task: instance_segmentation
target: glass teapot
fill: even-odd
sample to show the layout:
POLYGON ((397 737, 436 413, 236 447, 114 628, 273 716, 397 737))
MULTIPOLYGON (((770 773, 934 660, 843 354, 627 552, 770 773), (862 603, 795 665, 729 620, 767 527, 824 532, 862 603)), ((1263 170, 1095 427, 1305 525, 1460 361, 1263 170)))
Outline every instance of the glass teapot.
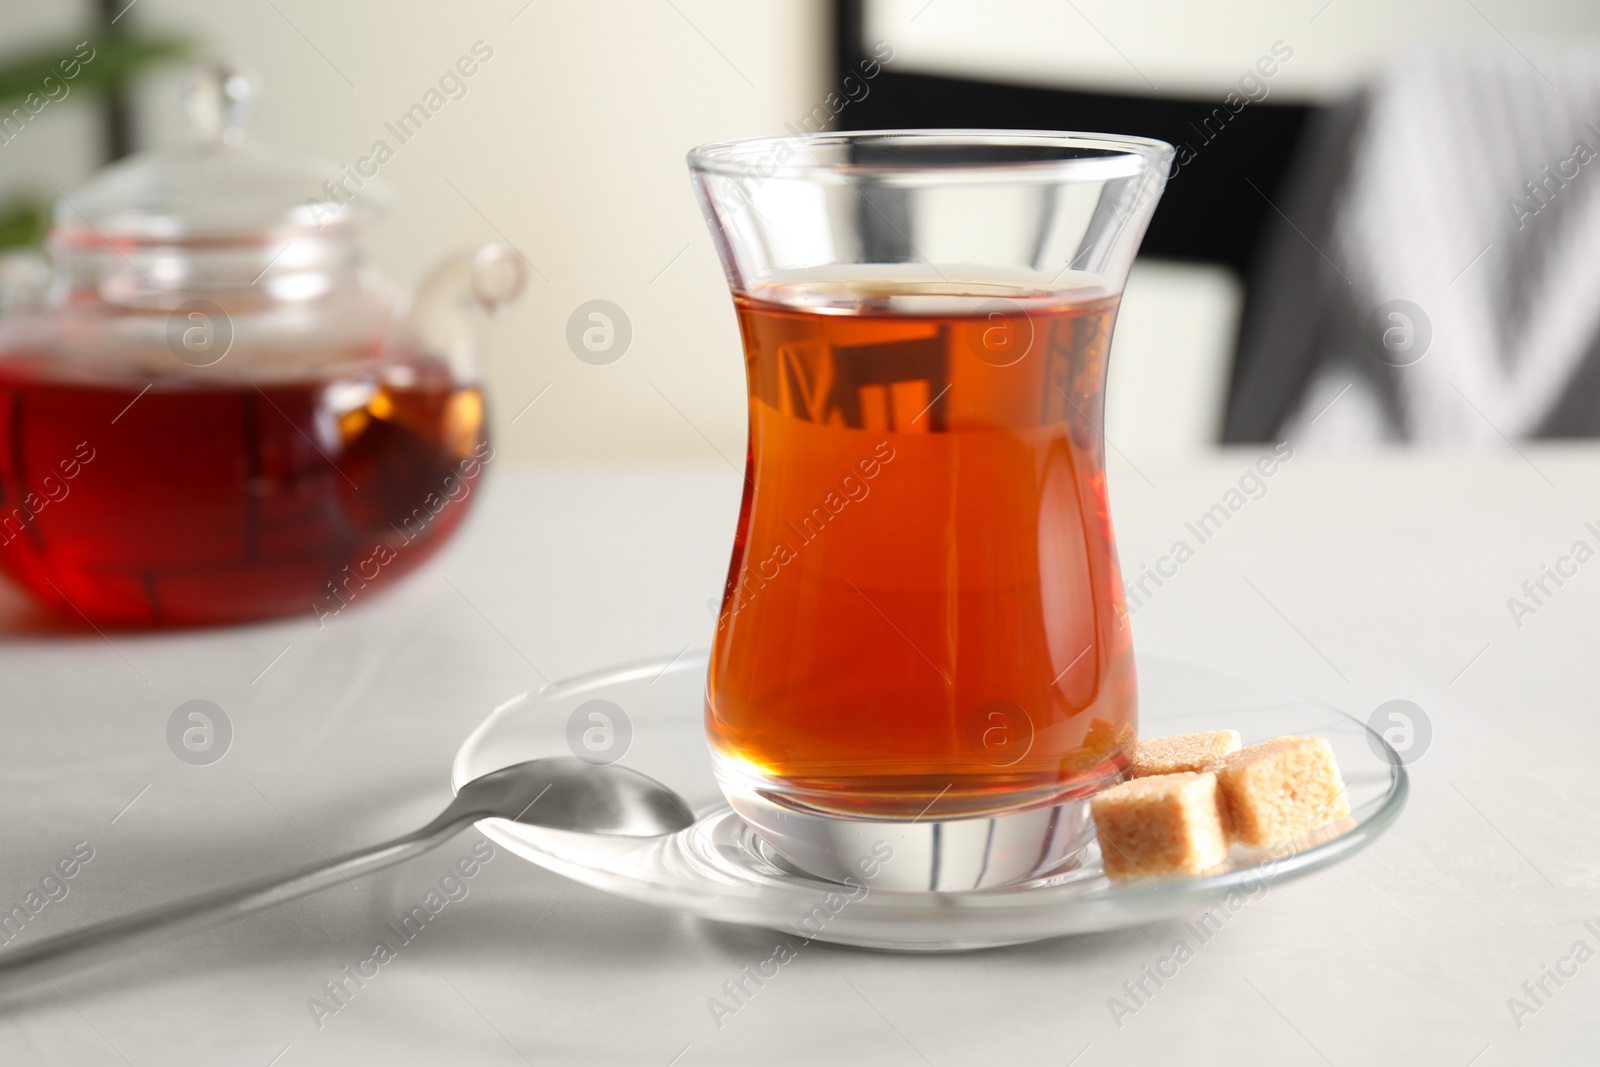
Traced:
POLYGON ((112 166, 57 203, 47 266, 1 272, 0 317, 0 568, 47 605, 97 624, 156 626, 223 623, 304 612, 321 624, 427 559, 459 526, 492 453, 477 366, 486 315, 520 295, 527 263, 509 246, 490 245, 445 261, 408 297, 396 296, 371 278, 362 261, 361 226, 382 204, 371 181, 355 197, 347 174, 330 165, 266 150, 246 140, 240 125, 252 95, 250 78, 220 63, 194 71, 184 92, 195 139, 181 149, 141 154, 112 166))

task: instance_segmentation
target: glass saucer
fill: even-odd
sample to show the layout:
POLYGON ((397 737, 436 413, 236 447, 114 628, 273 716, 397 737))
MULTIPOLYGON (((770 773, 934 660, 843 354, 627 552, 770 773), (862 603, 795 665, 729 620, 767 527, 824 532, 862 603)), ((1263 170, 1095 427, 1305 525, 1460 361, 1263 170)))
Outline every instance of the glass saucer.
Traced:
POLYGON ((509 764, 543 756, 585 754, 585 740, 624 754, 615 761, 658 779, 680 793, 700 816, 694 826, 667 838, 614 838, 537 828, 496 819, 482 821, 478 828, 497 844, 535 864, 610 893, 720 921, 764 926, 808 939, 897 951, 955 951, 1013 944, 1191 915, 1231 897, 1257 897, 1266 885, 1302 876, 1337 862, 1366 846, 1394 822, 1405 802, 1408 774, 1395 752, 1363 723, 1324 704, 1300 700, 1167 661, 1140 659, 1140 728, 1144 737, 1229 728, 1239 730, 1246 744, 1288 734, 1325 736, 1332 744, 1348 788, 1351 818, 1269 854, 1236 849, 1221 871, 1201 878, 1109 883, 1093 843, 1068 866, 1021 884, 967 891, 911 892, 874 888, 870 876, 842 885, 798 871, 751 831, 725 804, 713 778, 702 718, 707 653, 699 651, 574 679, 502 705, 466 739, 452 766, 452 787, 509 764))

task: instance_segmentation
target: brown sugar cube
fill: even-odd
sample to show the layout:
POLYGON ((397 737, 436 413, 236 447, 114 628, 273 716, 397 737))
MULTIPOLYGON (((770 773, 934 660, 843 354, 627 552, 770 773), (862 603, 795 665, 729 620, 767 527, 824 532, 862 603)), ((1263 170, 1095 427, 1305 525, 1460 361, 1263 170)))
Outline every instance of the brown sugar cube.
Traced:
POLYGON ((1349 815, 1350 811, 1344 784, 1328 740, 1320 737, 1282 737, 1245 748, 1227 757, 1216 771, 1231 838, 1247 847, 1266 848, 1287 842, 1309 831, 1349 815))
POLYGON ((1132 765, 1133 778, 1184 772, 1196 772, 1206 770, 1240 748, 1240 734, 1234 730, 1223 730, 1139 740, 1136 747, 1132 765))
POLYGON ((1130 780, 1092 798, 1091 807, 1106 875, 1114 881, 1198 874, 1223 862, 1228 852, 1215 773, 1204 772, 1154 776, 1130 780))

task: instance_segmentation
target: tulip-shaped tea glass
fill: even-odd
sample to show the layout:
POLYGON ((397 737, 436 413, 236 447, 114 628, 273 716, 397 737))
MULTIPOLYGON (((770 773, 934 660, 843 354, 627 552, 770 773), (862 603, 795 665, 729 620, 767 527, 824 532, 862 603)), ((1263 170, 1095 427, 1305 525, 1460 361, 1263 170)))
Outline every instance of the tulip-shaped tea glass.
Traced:
POLYGON ((1094 134, 997 131, 898 131, 744 140, 706 145, 689 154, 690 169, 732 289, 744 343, 750 412, 746 486, 711 658, 705 716, 716 774, 729 803, 784 859, 816 875, 901 890, 963 890, 1025 881, 1067 866, 1092 834, 1086 798, 1125 777, 1136 735, 1136 673, 1107 504, 1101 424, 1108 343, 1127 272, 1165 181, 1173 150, 1161 141, 1094 134))

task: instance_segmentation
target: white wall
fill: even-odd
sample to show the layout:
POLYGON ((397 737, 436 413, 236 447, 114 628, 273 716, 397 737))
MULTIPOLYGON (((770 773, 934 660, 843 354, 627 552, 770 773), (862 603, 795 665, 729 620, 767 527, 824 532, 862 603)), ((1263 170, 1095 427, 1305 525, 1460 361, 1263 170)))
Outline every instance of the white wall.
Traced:
POLYGON ((1588 0, 1209 0, 1201 3, 1146 0, 868 0, 867 36, 893 38, 902 69, 1076 88, 1102 88, 1120 92, 1220 96, 1279 39, 1293 49, 1293 56, 1273 77, 1269 88, 1280 99, 1321 100, 1345 88, 1383 61, 1427 41, 1486 42, 1496 46, 1543 37, 1565 41, 1600 36, 1600 3, 1588 0))
MULTIPOLYGON (((265 92, 249 130, 272 143, 340 162, 353 162, 478 39, 494 50, 461 99, 452 101, 380 173, 395 193, 396 211, 373 232, 372 259, 393 280, 410 283, 454 247, 508 238, 544 275, 497 324, 488 374, 502 447, 519 456, 713 455, 702 434, 742 464, 744 413, 743 371, 733 310, 687 177, 683 153, 705 140, 772 132, 805 113, 825 93, 826 7, 815 0, 687 0, 589 3, 549 0, 462 4, 394 2, 142 0, 131 14, 145 26, 182 28, 256 70, 265 92), (583 364, 565 346, 566 319, 578 304, 597 297, 614 301, 631 317, 634 335, 627 355, 610 367, 583 364), (511 427, 510 418, 546 385, 549 391, 511 427)), ((150 82, 141 100, 146 133, 163 142, 183 136, 176 73, 150 82)))

